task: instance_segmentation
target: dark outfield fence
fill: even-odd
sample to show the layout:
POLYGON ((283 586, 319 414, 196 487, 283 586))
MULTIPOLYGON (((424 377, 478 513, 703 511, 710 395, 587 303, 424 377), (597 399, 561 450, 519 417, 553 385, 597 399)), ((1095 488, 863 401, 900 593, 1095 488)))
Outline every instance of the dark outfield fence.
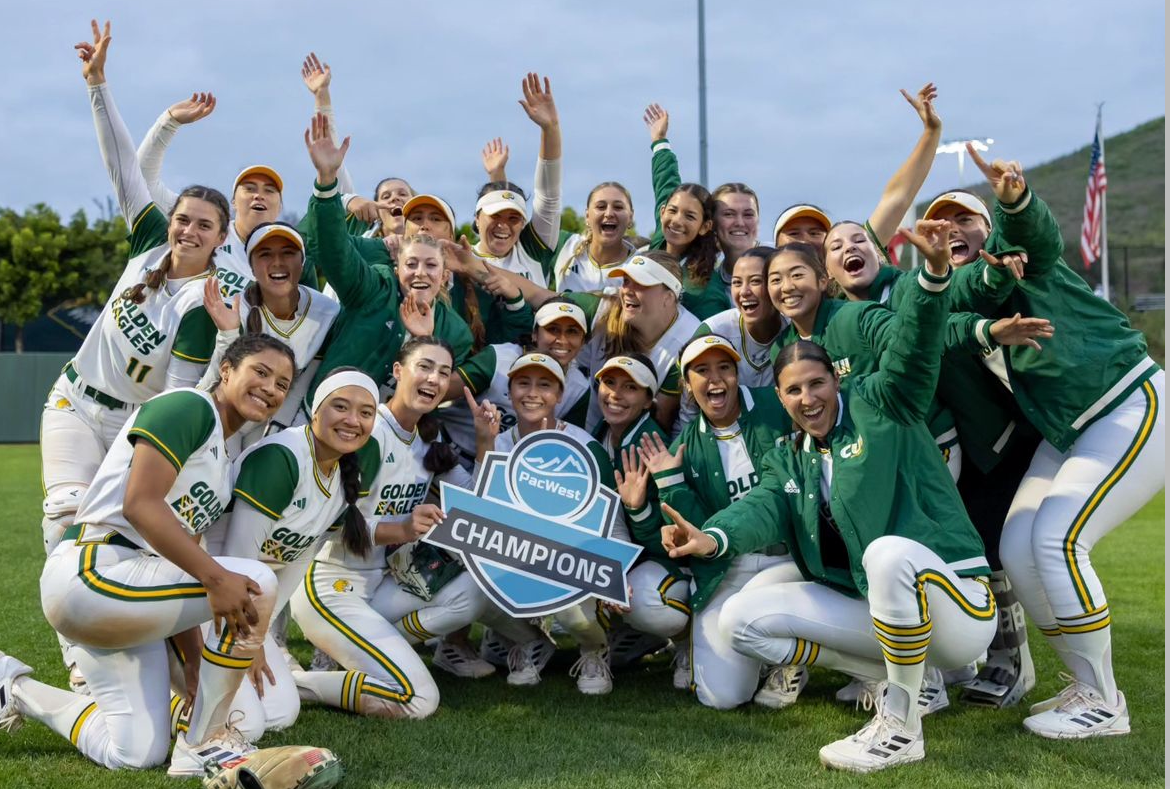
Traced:
POLYGON ((38 442, 42 408, 52 384, 59 376, 63 367, 72 357, 73 353, 28 353, 22 354, 0 353, 0 410, 3 414, 0 424, 0 443, 38 442))

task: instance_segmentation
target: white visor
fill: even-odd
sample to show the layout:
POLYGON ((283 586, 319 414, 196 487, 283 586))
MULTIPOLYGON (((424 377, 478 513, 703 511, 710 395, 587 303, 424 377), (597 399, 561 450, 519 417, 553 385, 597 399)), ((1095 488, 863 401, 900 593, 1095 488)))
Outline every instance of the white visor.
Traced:
POLYGON ((359 371, 353 370, 347 370, 327 376, 317 387, 312 404, 312 411, 314 415, 333 393, 342 388, 350 386, 359 386, 370 394, 373 404, 377 406, 379 399, 378 388, 371 377, 359 371))

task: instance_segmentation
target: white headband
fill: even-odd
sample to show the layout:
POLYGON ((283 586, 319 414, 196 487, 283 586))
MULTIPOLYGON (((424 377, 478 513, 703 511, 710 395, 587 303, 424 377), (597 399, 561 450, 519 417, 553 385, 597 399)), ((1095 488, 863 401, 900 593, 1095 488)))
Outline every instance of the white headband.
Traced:
POLYGON ((311 411, 314 415, 333 393, 342 388, 349 386, 359 386, 370 394, 376 407, 379 401, 379 395, 378 388, 369 376, 359 371, 347 370, 330 375, 320 383, 314 395, 311 411))

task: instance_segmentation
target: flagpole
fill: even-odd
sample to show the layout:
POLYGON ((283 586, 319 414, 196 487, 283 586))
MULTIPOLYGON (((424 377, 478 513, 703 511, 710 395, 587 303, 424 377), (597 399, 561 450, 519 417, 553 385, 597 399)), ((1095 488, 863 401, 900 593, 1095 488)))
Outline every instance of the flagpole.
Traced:
MULTIPOLYGON (((1101 262, 1102 268, 1101 279, 1103 298, 1110 302, 1109 257, 1107 226, 1107 187, 1101 193, 1101 262)), ((1097 133, 1101 151, 1100 155, 1103 163, 1105 159, 1105 139, 1102 128, 1102 102, 1098 106, 1097 133)))

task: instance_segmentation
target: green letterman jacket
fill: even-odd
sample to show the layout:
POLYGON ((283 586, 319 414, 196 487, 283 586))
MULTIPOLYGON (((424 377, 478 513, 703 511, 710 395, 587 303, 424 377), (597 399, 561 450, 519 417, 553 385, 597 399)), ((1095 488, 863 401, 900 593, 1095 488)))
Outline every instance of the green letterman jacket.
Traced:
MULTIPOLYGON (((306 221, 311 221, 315 229, 307 244, 327 279, 337 292, 342 308, 330 331, 325 347, 324 357, 309 391, 310 398, 320 381, 334 368, 347 365, 356 367, 369 375, 380 384, 390 379, 393 363, 405 338, 405 330, 399 319, 400 294, 396 274, 389 265, 368 263, 354 245, 345 225, 345 214, 336 184, 329 186, 314 185, 314 195, 310 200, 306 221)), ((471 334, 465 322, 440 300, 435 300, 435 333, 453 345, 456 366, 465 360, 471 348, 471 334)))
MULTIPOLYGON (((660 211, 681 182, 678 160, 666 138, 652 143, 652 180, 655 197, 655 229, 651 237, 650 249, 664 250, 666 246, 661 226, 660 211)), ((686 262, 682 260, 683 272, 683 292, 680 300, 683 306, 702 321, 732 306, 726 287, 717 262, 706 284, 691 282, 686 262)))
MULTIPOLYGON (((654 476, 660 499, 674 508, 688 520, 698 524, 732 504, 724 473, 716 436, 701 412, 683 431, 670 448, 674 453, 680 444, 685 444, 682 468, 660 473, 654 476)), ((739 387, 741 411, 738 420, 749 455, 759 470, 759 460, 784 443, 792 430, 791 420, 772 387, 739 387)), ((669 521, 656 506, 648 506, 628 519, 635 539, 646 548, 645 552, 671 570, 678 572, 679 563, 669 558, 661 544, 661 526, 669 521)), ((692 611, 699 611, 714 593, 730 566, 729 559, 692 561, 689 566, 695 582, 695 590, 691 598, 692 611)), ((757 547, 761 550, 784 541, 777 539, 757 547)))
POLYGON ((1091 423, 1107 414, 1161 368, 1149 357, 1144 336, 1130 326, 1125 315, 1091 291, 1084 279, 1071 270, 1062 259, 1063 245, 1059 226, 1044 202, 1028 188, 1018 202, 1010 205, 995 203, 996 229, 1006 244, 1025 249, 1029 256, 1024 278, 1012 287, 999 314, 1007 317, 1018 313, 1048 317, 1057 328, 1054 337, 1046 341, 1041 352, 1020 345, 1004 349, 1006 372, 1015 400, 1027 418, 1053 446, 1064 453, 1091 423))
POLYGON ((879 536, 900 535, 930 547, 957 575, 970 577, 990 574, 981 543, 945 466, 939 463, 936 445, 922 420, 926 413, 939 371, 947 309, 946 287, 949 279, 934 278, 923 270, 915 278, 921 285, 908 293, 899 314, 898 331, 877 372, 852 378, 840 391, 838 423, 825 439, 833 463, 828 505, 848 554, 849 568, 826 566, 821 558, 820 535, 822 453, 807 434, 772 450, 764 459, 760 484, 745 497, 709 518, 701 528, 717 542, 713 558, 691 563, 718 562, 785 541, 805 577, 862 597, 868 590, 862 559, 866 547, 879 536))

